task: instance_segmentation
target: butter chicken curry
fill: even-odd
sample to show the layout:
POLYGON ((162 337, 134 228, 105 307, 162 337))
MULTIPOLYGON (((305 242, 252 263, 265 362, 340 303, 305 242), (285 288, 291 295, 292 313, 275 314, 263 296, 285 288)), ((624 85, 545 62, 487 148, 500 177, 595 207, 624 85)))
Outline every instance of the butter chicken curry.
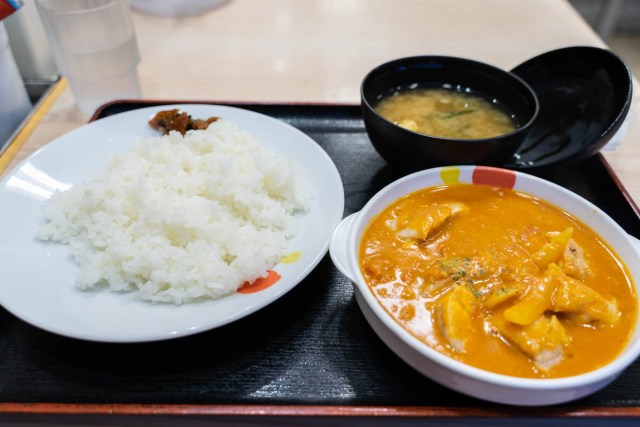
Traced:
POLYGON ((489 186, 461 184, 428 188, 400 198, 371 221, 362 238, 359 255, 361 270, 374 295, 389 314, 409 332, 433 348, 462 362, 482 369, 513 376, 539 378, 565 377, 590 371, 608 363, 623 349, 634 328, 637 314, 637 302, 634 288, 624 266, 604 241, 591 230, 568 214, 536 198, 516 191, 489 186))

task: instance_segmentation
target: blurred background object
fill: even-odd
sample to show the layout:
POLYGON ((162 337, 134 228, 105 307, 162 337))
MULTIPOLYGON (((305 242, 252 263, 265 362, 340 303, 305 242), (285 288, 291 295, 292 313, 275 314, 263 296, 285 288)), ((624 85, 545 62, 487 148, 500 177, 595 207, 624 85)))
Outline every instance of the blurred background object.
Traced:
POLYGON ((15 12, 15 11, 23 6, 22 0, 0 0, 0 20, 4 19, 15 12))
MULTIPOLYGON (((16 63, 10 46, 8 36, 4 24, 4 20, 0 20, 0 152, 15 131, 28 114, 32 106, 16 63)), ((22 3, 2 1, 2 17, 7 17, 22 6, 22 3)))
POLYGON ((152 15, 164 17, 181 17, 201 15, 225 3, 230 0, 130 0, 131 5, 135 10, 152 15))
POLYGON ((33 102, 39 99, 52 83, 58 79, 58 72, 52 52, 35 6, 35 0, 24 0, 24 5, 19 12, 10 16, 4 21, 9 38, 9 42, 17 65, 23 79, 29 95, 33 102))
POLYGON ((614 52, 618 54, 629 66, 635 76, 640 75, 640 1, 634 0, 568 0, 571 4, 614 52))

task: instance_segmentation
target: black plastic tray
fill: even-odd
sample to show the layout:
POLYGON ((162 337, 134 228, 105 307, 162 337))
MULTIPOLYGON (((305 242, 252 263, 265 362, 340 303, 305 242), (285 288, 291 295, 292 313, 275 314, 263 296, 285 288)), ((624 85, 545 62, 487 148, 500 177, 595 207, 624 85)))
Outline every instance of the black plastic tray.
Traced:
MULTIPOLYGON (((27 324, 0 308, 0 402, 23 404, 87 405, 91 404, 178 405, 228 405, 235 407, 259 405, 316 409, 308 413, 323 413, 321 407, 362 408, 362 415, 376 415, 374 408, 413 408, 409 415, 459 416, 471 410, 480 415, 574 416, 579 415, 602 416, 607 414, 640 415, 640 361, 634 364, 610 386, 587 398, 559 407, 519 411, 467 397, 440 386, 419 374, 394 355, 372 331, 358 308, 349 281, 338 272, 327 255, 312 273, 294 289, 273 304, 235 323, 190 337, 161 342, 140 344, 103 344, 70 339, 45 332, 27 324)), ((345 215, 359 210, 377 191, 401 175, 380 158, 368 141, 358 106, 225 104, 237 106, 278 118, 302 130, 327 151, 337 166, 344 184, 346 197, 345 215)), ((637 209, 601 156, 597 155, 569 168, 561 168, 538 174, 583 196, 603 209, 631 234, 640 238, 640 221, 637 209)), ((121 102, 105 105, 92 119, 97 119, 129 110, 163 103, 163 102, 121 102)), ((4 408, 10 413, 15 406, 4 408)))

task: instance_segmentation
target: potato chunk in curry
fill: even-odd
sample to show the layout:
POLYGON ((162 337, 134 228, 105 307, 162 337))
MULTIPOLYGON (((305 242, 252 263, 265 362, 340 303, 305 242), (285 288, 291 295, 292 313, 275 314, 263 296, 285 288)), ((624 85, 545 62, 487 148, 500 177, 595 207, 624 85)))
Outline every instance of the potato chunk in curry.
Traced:
POLYGON ((483 369, 514 376, 541 378, 563 377, 583 373, 608 363, 622 350, 633 329, 637 311, 637 297, 625 268, 605 242, 591 230, 570 215, 529 195, 510 190, 479 185, 451 185, 424 189, 397 200, 372 220, 363 234, 359 253, 361 270, 374 295, 391 316, 412 334, 434 348, 460 361, 483 369))
POLYGON ((455 285, 452 290, 442 297, 439 302, 437 308, 438 315, 437 319, 441 332, 445 337, 449 345, 457 352, 465 352, 465 345, 468 340, 473 323, 473 318, 477 313, 478 309, 476 299, 471 290, 463 285, 455 285))

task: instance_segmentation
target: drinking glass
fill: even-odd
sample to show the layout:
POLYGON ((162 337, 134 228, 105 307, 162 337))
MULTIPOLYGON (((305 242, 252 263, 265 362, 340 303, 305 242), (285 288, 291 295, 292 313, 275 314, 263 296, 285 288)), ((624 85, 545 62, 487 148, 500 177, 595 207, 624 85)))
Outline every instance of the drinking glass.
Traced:
POLYGON ((87 114, 92 114, 102 103, 121 98, 140 98, 140 88, 137 67, 140 59, 128 0, 36 0, 38 11, 51 44, 59 70, 67 77, 78 107, 87 114))

